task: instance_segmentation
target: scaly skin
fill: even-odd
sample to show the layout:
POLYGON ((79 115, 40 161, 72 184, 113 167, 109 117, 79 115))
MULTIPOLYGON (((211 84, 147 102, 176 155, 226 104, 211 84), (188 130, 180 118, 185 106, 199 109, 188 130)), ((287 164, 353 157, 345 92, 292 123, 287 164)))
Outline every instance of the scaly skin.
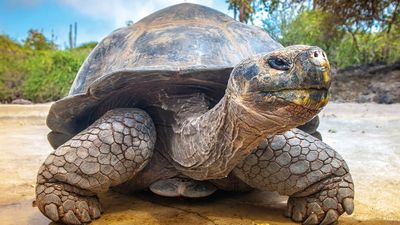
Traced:
POLYGON ((156 137, 154 124, 148 114, 138 109, 115 109, 108 112, 86 129, 58 148, 48 156, 38 173, 36 191, 36 203, 41 212, 53 221, 60 221, 70 224, 79 224, 88 222, 99 217, 101 212, 101 208, 96 193, 106 192, 109 188, 120 184, 134 177, 148 162, 152 155, 156 137))
POLYGON ((290 196, 288 203, 287 216, 292 218, 295 222, 304 222, 304 224, 330 224, 336 222, 339 216, 345 212, 351 214, 353 210, 354 186, 348 167, 342 157, 328 146, 316 138, 298 129, 293 129, 283 134, 272 136, 264 141, 256 150, 234 169, 234 174, 251 186, 257 189, 263 190, 276 191, 281 194, 290 196))

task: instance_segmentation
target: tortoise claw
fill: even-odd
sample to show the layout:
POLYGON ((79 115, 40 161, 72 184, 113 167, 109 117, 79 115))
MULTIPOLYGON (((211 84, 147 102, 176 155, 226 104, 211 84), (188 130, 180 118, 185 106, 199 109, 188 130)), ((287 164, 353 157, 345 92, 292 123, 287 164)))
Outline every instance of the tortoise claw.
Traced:
POLYGON ((54 221, 58 221, 59 220, 59 216, 57 206, 54 204, 50 204, 46 205, 44 209, 45 209, 45 213, 50 219, 54 221))
POLYGON ((76 216, 72 210, 69 210, 62 218, 61 220, 65 223, 68 224, 72 224, 77 225, 81 224, 81 222, 76 216))
POLYGON ((311 213, 311 214, 303 223, 303 225, 314 225, 318 224, 318 218, 316 214, 315 213, 311 213))
POLYGON ((343 200, 342 204, 345 211, 348 215, 352 214, 354 209, 354 203, 352 198, 347 198, 343 200))
POLYGON ((323 218, 323 221, 319 224, 322 225, 328 225, 332 224, 336 222, 339 216, 338 214, 335 210, 331 209, 326 213, 324 220, 323 218))

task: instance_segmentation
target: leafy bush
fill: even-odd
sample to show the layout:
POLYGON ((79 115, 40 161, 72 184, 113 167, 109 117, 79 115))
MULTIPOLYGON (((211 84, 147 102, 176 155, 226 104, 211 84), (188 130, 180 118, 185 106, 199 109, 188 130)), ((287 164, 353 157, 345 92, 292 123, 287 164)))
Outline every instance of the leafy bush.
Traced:
POLYGON ((66 96, 78 70, 85 59, 95 44, 96 43, 90 43, 71 50, 54 50, 50 49, 44 50, 38 50, 35 48, 24 45, 24 46, 4 35, 0 35, 0 102, 9 102, 17 98, 23 98, 28 99, 34 102, 43 102, 56 100, 66 96))
POLYGON ((281 30, 282 36, 280 40, 283 45, 303 44, 319 46, 326 51, 332 65, 336 67, 341 68, 356 64, 363 64, 375 62, 380 62, 391 63, 400 59, 400 29, 394 25, 390 33, 384 30, 378 32, 366 31, 360 31, 352 34, 342 29, 344 28, 332 26, 334 24, 335 16, 325 12, 316 10, 312 11, 304 11, 288 24, 282 24, 281 30))
POLYGON ((55 42, 47 40, 47 38, 39 31, 34 29, 30 29, 28 32, 28 37, 25 39, 24 44, 27 48, 30 48, 36 50, 55 50, 56 48, 55 42))
POLYGON ((70 87, 80 66, 87 55, 79 51, 41 51, 35 53, 34 57, 29 59, 26 64, 26 68, 28 72, 26 79, 23 85, 23 96, 28 99, 38 102, 53 101, 67 95, 70 87))
POLYGON ((22 88, 22 84, 26 73, 24 65, 25 60, 32 55, 32 51, 24 48, 19 44, 8 37, 4 35, 0 35, 0 94, 0 101, 4 102, 5 101, 9 102, 13 99, 21 97, 23 91, 22 88))
POLYGON ((84 43, 79 46, 76 48, 74 49, 77 50, 87 50, 85 51, 89 50, 89 51, 93 49, 95 46, 96 48, 97 42, 86 42, 88 43, 84 43))
POLYGON ((326 21, 334 21, 335 17, 327 13, 320 11, 316 10, 314 11, 305 11, 298 15, 293 21, 288 24, 282 24, 282 36, 281 41, 283 45, 304 44, 318 46, 325 50, 331 58, 333 56, 337 53, 335 51, 341 40, 345 32, 339 30, 335 26, 331 26, 332 23, 326 21))

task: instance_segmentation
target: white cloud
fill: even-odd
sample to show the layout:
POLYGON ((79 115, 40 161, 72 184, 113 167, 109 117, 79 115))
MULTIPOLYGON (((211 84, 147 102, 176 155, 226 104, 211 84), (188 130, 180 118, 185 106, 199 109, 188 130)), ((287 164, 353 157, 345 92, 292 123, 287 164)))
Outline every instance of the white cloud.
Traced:
POLYGON ((227 13, 227 7, 226 3, 224 4, 225 8, 217 8, 222 6, 216 1, 225 1, 223 0, 149 0, 100 0, 57 0, 61 4, 70 7, 81 14, 92 18, 93 19, 111 22, 114 28, 125 26, 126 21, 131 20, 135 22, 148 15, 160 9, 176 4, 187 2, 201 4, 221 11, 227 13))

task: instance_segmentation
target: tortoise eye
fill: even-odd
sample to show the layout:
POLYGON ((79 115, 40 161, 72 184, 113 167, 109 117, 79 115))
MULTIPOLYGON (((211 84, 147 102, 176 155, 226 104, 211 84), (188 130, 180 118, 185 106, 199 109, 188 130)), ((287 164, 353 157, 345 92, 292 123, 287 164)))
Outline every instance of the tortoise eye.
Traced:
POLYGON ((268 59, 268 63, 270 66, 271 67, 278 70, 289 70, 291 65, 291 62, 288 60, 283 58, 277 57, 276 56, 268 59))

